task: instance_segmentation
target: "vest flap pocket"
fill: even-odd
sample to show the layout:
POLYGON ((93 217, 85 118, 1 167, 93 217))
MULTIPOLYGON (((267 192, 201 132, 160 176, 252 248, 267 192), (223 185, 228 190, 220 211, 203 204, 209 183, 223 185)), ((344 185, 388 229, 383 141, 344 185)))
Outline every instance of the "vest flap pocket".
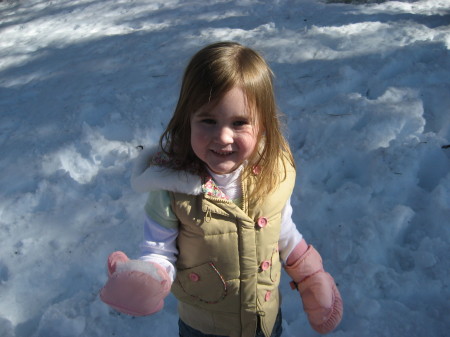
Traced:
POLYGON ((179 284, 184 292, 189 295, 189 296, 202 302, 211 304, 216 303, 224 299, 227 293, 227 287, 226 283, 221 275, 212 262, 211 262, 195 267, 183 270, 177 272, 177 277, 179 284))

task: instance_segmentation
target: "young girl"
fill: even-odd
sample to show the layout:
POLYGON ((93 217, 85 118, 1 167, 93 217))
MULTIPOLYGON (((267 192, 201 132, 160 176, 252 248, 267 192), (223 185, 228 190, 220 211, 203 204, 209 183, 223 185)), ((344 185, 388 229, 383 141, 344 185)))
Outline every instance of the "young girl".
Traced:
POLYGON ((311 245, 307 245, 291 219, 292 209, 290 200, 295 180, 294 161, 288 145, 281 132, 274 98, 272 72, 262 57, 251 49, 231 41, 208 45, 194 56, 185 71, 178 103, 171 121, 162 136, 158 148, 143 151, 137 160, 132 177, 132 185, 137 191, 150 193, 146 204, 145 237, 140 260, 131 260, 122 252, 113 252, 108 259, 109 279, 100 294, 102 301, 121 312, 135 316, 150 315, 162 309, 164 299, 171 290, 179 301, 179 334, 183 337, 201 336, 260 337, 281 336, 280 298, 278 288, 282 266, 293 280, 292 284, 300 293, 311 326, 320 333, 326 333, 334 329, 340 322, 343 310, 340 294, 332 277, 324 271, 320 255, 311 245))

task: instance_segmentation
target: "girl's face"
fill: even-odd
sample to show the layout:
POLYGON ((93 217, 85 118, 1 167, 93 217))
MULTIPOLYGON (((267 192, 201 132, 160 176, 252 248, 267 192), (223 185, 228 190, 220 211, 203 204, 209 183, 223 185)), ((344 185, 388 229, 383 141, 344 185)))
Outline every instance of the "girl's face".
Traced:
POLYGON ((248 108, 246 98, 241 88, 235 87, 225 94, 223 98, 216 105, 206 104, 191 116, 191 145, 193 150, 197 157, 205 163, 212 172, 219 174, 226 174, 232 172, 251 156, 256 147, 258 135, 258 126, 252 121, 252 117, 248 108))

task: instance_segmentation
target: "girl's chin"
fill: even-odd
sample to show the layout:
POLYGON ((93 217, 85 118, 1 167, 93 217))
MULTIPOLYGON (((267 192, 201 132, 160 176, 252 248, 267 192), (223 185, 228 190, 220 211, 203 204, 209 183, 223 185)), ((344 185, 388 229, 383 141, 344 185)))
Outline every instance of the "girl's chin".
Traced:
POLYGON ((216 174, 220 174, 221 175, 231 173, 236 170, 236 168, 240 165, 207 165, 209 170, 214 173, 216 174))

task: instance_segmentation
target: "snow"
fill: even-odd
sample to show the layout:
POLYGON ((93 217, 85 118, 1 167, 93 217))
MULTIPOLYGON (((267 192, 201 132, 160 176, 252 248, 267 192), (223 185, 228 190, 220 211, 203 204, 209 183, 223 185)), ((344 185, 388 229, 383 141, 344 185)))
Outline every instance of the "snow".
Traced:
MULTIPOLYGON (((137 257, 141 236, 145 196, 130 190, 131 160, 138 154, 137 145, 155 145, 176 104, 182 71, 191 55, 204 45, 219 40, 235 40, 261 51, 276 73, 276 91, 280 108, 285 114, 286 132, 298 166, 298 176, 293 198, 294 218, 301 232, 322 254, 326 269, 336 278, 346 309, 342 323, 330 336, 446 336, 449 330, 450 276, 450 147, 450 4, 449 0, 357 1, 353 4, 329 3, 318 0, 237 1, 119 0, 101 1, 83 0, 13 0, 0 2, 0 277, 0 337, 177 336, 176 300, 170 295, 162 312, 141 319, 117 314, 100 301, 97 293, 106 280, 106 258, 111 251, 120 250, 137 257)), ((299 296, 291 291, 285 273, 282 279, 284 337, 318 335, 308 325, 299 296)))

